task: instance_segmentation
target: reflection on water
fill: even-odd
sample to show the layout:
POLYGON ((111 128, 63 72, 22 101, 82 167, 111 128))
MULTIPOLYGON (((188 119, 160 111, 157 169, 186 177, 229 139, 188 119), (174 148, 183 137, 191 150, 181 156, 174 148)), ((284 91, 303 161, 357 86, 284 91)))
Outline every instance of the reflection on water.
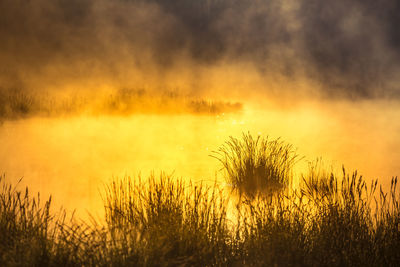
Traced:
MULTIPOLYGON (((107 181, 114 176, 135 175, 139 173, 145 176, 152 171, 165 171, 179 177, 185 177, 198 181, 202 180, 213 181, 216 177, 221 180, 221 174, 217 173, 219 163, 208 155, 231 136, 240 136, 243 131, 249 131, 254 134, 268 135, 272 138, 279 137, 297 147, 300 154, 311 160, 320 157, 339 166, 343 163, 350 169, 357 169, 368 178, 382 177, 383 184, 393 175, 400 175, 400 124, 397 120, 400 108, 393 104, 357 104, 359 105, 338 103, 327 106, 310 104, 283 110, 274 108, 247 105, 243 113, 216 116, 176 115, 134 115, 130 117, 79 117, 56 119, 35 118, 31 119, 5 122, 0 127, 0 171, 6 173, 8 179, 15 180, 24 177, 23 184, 28 184, 33 191, 39 191, 45 195, 52 193, 56 206, 62 205, 70 209, 76 208, 79 214, 84 214, 87 209, 95 214, 101 213, 102 204, 99 192, 107 181)), ((300 172, 306 164, 304 161, 298 165, 300 172)))

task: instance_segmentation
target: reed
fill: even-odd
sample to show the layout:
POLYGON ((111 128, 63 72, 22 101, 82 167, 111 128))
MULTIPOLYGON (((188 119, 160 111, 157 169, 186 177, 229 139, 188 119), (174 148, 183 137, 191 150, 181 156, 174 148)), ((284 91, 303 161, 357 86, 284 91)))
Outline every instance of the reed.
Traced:
POLYGON ((229 235, 226 211, 226 201, 221 190, 216 185, 212 187, 200 184, 186 183, 182 180, 176 180, 162 173, 157 179, 153 174, 145 183, 140 179, 132 180, 128 178, 114 181, 106 189, 105 203, 107 224, 112 231, 113 239, 129 236, 130 246, 135 247, 140 265, 155 266, 160 260, 168 265, 183 264, 205 266, 226 264, 227 251, 229 235))
POLYGON ((51 255, 51 241, 54 237, 54 231, 51 231, 50 227, 54 217, 50 213, 51 198, 45 201, 42 206, 39 193, 35 198, 30 196, 28 188, 24 191, 18 190, 16 186, 13 186, 5 181, 5 177, 3 174, 0 178, 0 266, 10 265, 19 266, 27 266, 34 263, 46 265, 51 255))
MULTIPOLYGON (((265 190, 259 190, 252 194, 235 194, 216 183, 209 185, 176 178, 162 173, 158 176, 153 174, 145 179, 140 177, 115 179, 105 186, 103 194, 105 213, 104 221, 81 221, 62 211, 57 213, 51 211, 51 198, 42 203, 39 195, 32 198, 28 190, 19 190, 17 185, 7 183, 4 176, 0 176, 0 266, 227 266, 398 266, 400 262, 400 209, 397 179, 393 177, 390 190, 386 192, 375 179, 369 183, 356 172, 349 173, 343 168, 339 174, 321 167, 320 162, 314 162, 303 176, 300 185, 292 190, 278 190, 271 194, 265 190)), ((258 149, 262 142, 245 135, 244 143, 230 140, 232 144, 241 144, 240 148, 263 155, 266 150, 258 149)), ((290 172, 281 171, 285 175, 276 181, 286 181, 294 178, 290 172)), ((259 163, 254 156, 247 164, 253 163, 256 170, 259 163)), ((265 142, 263 148, 275 146, 265 142)))
POLYGON ((261 191, 268 193, 279 191, 287 187, 292 180, 292 168, 298 157, 295 150, 292 145, 287 144, 279 139, 273 140, 259 136, 255 138, 249 133, 243 133, 242 140, 232 137, 216 151, 213 151, 213 157, 220 161, 222 168, 225 172, 225 177, 232 187, 241 193, 245 193, 249 195, 254 195, 261 191))

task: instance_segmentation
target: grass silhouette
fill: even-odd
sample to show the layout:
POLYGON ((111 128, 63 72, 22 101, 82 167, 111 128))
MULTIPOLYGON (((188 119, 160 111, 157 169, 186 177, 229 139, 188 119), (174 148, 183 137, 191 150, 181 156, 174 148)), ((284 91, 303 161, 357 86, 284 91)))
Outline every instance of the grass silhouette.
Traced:
POLYGON ((220 161, 225 171, 228 182, 236 189, 249 195, 253 195, 260 191, 272 193, 284 189, 291 182, 292 168, 296 161, 298 156, 292 146, 278 139, 272 140, 258 136, 255 138, 249 133, 242 135, 242 139, 238 139, 233 137, 211 155, 220 161))
MULTIPOLYGON (((31 197, 27 189, 22 191, 6 182, 4 175, 0 180, 0 266, 7 266, 398 266, 400 262, 399 250, 400 246, 400 210, 397 178, 393 178, 390 190, 385 192, 376 179, 368 184, 357 172, 347 173, 344 168, 340 174, 325 170, 316 161, 302 177, 300 185, 292 190, 277 190, 272 194, 265 190, 256 190, 251 193, 238 194, 215 183, 211 185, 198 184, 164 174, 152 175, 146 179, 125 177, 121 179, 117 178, 105 186, 103 197, 105 212, 104 222, 95 221, 83 222, 76 219, 67 220, 65 212, 52 212, 50 208, 51 199, 42 203, 39 196, 31 197)), ((230 139, 228 146, 232 151, 222 150, 223 162, 235 166, 258 169, 260 164, 267 161, 267 149, 286 152, 277 154, 285 158, 276 160, 285 170, 266 172, 280 175, 263 177, 280 183, 279 189, 295 177, 289 170, 296 158, 292 148, 281 142, 271 143, 252 138, 250 134, 244 134, 242 140, 230 139), (261 154, 250 154, 253 160, 244 160, 235 165, 228 160, 238 160, 236 148, 262 152, 261 154)), ((246 183, 245 179, 255 179, 242 169, 233 169, 232 174, 247 174, 238 181, 246 183)), ((228 182, 236 181, 237 177, 229 177, 230 173, 226 172, 228 182)), ((269 170, 266 164, 261 164, 263 170, 269 170)))

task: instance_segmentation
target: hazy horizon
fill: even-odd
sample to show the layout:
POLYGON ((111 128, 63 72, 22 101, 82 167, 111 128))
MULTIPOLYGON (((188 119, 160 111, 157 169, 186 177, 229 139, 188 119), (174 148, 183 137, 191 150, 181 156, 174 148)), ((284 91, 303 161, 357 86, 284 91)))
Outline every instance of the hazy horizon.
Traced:
POLYGON ((400 34, 397 28, 400 22, 400 3, 395 0, 342 0, 331 2, 316 0, 199 0, 0 0, 0 152, 0 170, 15 181, 23 176, 26 183, 38 190, 53 193, 60 203, 72 207, 76 206, 75 199, 80 199, 89 206, 97 205, 99 187, 114 175, 147 173, 153 170, 175 172, 178 177, 213 180, 218 168, 216 161, 209 157, 210 151, 223 144, 229 136, 240 136, 243 131, 282 139, 298 148, 299 154, 310 160, 320 157, 336 167, 344 164, 348 170, 358 170, 369 179, 380 178, 384 185, 400 173, 400 34))

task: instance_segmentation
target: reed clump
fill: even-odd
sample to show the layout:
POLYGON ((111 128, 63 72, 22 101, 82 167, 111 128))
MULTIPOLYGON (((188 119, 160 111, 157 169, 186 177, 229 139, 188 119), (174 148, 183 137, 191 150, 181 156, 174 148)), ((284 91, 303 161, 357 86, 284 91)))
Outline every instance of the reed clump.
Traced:
POLYGON ((232 137, 222 146, 216 151, 214 151, 212 156, 219 160, 223 167, 227 181, 231 184, 233 188, 237 190, 241 193, 245 193, 249 195, 254 195, 261 191, 271 193, 279 191, 286 188, 292 180, 292 168, 298 157, 295 150, 292 145, 287 144, 279 139, 273 140, 259 136, 255 138, 249 133, 245 134, 239 139, 232 137))

